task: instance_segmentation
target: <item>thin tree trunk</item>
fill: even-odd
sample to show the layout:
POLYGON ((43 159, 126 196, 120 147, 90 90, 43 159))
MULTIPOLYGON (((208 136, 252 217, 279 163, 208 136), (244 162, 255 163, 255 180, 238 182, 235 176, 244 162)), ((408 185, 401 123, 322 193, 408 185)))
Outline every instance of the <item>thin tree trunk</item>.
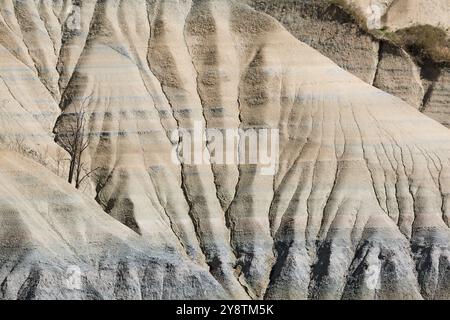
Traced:
POLYGON ((73 180, 74 171, 75 167, 75 158, 71 158, 69 171, 68 182, 70 184, 72 184, 73 180))
POLYGON ((76 189, 79 189, 80 187, 80 179, 81 167, 81 163, 77 163, 77 167, 76 176, 75 185, 76 189))

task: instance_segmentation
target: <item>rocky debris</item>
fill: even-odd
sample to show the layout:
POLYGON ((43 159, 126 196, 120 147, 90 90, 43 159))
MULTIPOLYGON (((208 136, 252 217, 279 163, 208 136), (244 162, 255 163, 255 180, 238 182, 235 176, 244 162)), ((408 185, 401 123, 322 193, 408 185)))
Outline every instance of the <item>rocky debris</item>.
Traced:
MULTIPOLYGON (((0 47, 33 79, 20 90, 26 98, 44 96, 58 103, 62 113, 55 126, 56 141, 80 107, 86 112, 91 143, 83 156, 88 169, 96 172, 87 181, 84 195, 42 166, 7 150, 0 153, 1 196, 0 201, 0 297, 7 299, 83 298, 146 299, 192 298, 287 299, 450 299, 448 270, 450 199, 450 131, 397 98, 365 83, 286 31, 275 19, 238 2, 221 0, 190 1, 164 0, 83 1, 81 7, 69 1, 33 1, 15 8, 15 1, 3 0, 2 20, 17 21, 16 14, 34 17, 32 28, 45 28, 47 40, 38 44, 3 26, 0 47), (194 130, 198 122, 209 129, 279 129, 280 147, 275 171, 267 175, 260 174, 261 165, 249 163, 177 163, 171 156, 183 138, 178 129, 194 130), (58 70, 58 81, 49 73, 40 72, 41 65, 58 70), (79 26, 63 20, 81 13, 79 26), (15 52, 18 42, 30 52, 15 52)), ((386 54, 374 60, 367 54, 358 68, 371 79, 390 78, 381 72, 400 62, 386 54)), ((18 103, 21 96, 2 91, 10 102, 7 111, 16 108, 24 120, 27 105, 18 103)), ((34 136, 51 136, 45 121, 26 120, 33 124, 34 136)), ((367 37, 367 47, 373 46, 376 57, 380 56, 377 44, 367 37)), ((330 20, 328 40, 333 38, 334 18, 330 20)), ((414 77, 414 69, 402 60, 402 66, 414 77)), ((342 20, 341 24, 359 34, 360 30, 342 20)), ((201 136, 210 157, 212 145, 201 136)), ((28 127, 18 119, 12 128, 28 127)), ((440 76, 423 91, 439 83, 440 76)), ((54 102, 45 106, 53 110, 54 102)), ((37 112, 41 109, 30 101, 37 112)))

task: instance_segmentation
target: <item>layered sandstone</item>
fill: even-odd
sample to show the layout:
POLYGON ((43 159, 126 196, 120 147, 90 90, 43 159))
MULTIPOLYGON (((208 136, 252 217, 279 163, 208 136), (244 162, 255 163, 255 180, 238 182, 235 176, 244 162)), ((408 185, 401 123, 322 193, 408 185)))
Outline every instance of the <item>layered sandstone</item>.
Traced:
MULTIPOLYGON (((399 99, 367 84, 286 31, 278 21, 239 2, 219 0, 177 1, 124 0, 83 1, 74 9, 68 1, 22 1, 2 0, 0 51, 29 75, 20 93, 29 99, 45 97, 49 102, 40 107, 36 102, 20 103, 19 96, 6 91, 1 94, 11 101, 4 110, 18 110, 18 118, 3 135, 25 127, 34 133, 23 132, 34 148, 49 142, 51 121, 55 121, 56 141, 80 109, 86 111, 92 141, 83 159, 95 173, 84 185, 84 195, 42 166, 11 151, 1 151, 0 240, 0 297, 5 299, 28 298, 134 298, 363 299, 449 299, 450 131, 399 99), (197 122, 210 129, 275 129, 280 131, 280 152, 275 173, 261 176, 258 164, 190 164, 173 162, 172 151, 181 141, 173 129, 193 129, 197 122), (83 275, 81 288, 66 287, 66 272, 72 266, 79 267, 83 275), (34 119, 26 110, 49 110, 48 121, 34 119), (66 23, 76 9, 82 14, 78 29, 66 23), (58 121, 54 114, 57 103, 62 110, 58 121)), ((0 77, 6 82, 8 68, 0 68, 0 77)), ((370 73, 375 80, 384 76, 370 73)))
POLYGON ((303 0, 299 1, 289 0, 280 1, 266 0, 245 0, 245 2, 257 10, 272 16, 282 23, 297 39, 308 44, 334 61, 341 67, 355 75, 364 81, 400 98, 446 126, 449 126, 450 114, 445 106, 450 103, 448 97, 444 94, 440 94, 440 88, 449 86, 446 75, 448 71, 448 63, 436 63, 429 61, 419 63, 416 58, 390 42, 376 38, 369 33, 355 19, 354 14, 362 14, 364 19, 369 19, 370 14, 380 14, 380 24, 377 28, 387 27, 390 31, 419 24, 429 24, 446 27, 443 23, 419 19, 416 15, 424 13, 429 19, 442 17, 450 12, 444 8, 444 4, 438 1, 396 1, 387 0, 355 1, 351 2, 356 6, 356 13, 348 12, 330 0, 303 0), (406 22, 397 26, 383 24, 388 16, 387 12, 394 16, 392 22, 406 22), (368 8, 372 6, 381 7, 381 12, 370 13, 368 8), (396 8, 402 8, 407 3, 407 8, 413 8, 417 14, 413 14, 406 10, 396 8), (428 6, 426 10, 418 10, 424 6, 428 6), (431 106, 429 101, 436 101, 431 106), (406 23, 407 18, 412 21, 406 23), (435 83, 438 89, 434 90, 435 83))

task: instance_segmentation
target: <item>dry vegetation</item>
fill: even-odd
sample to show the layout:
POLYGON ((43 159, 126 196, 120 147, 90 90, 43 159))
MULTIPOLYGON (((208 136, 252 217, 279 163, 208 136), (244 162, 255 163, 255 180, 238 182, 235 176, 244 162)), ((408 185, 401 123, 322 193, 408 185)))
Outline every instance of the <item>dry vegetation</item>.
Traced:
POLYGON ((381 39, 389 41, 403 48, 416 58, 420 62, 424 62, 429 61, 437 63, 446 63, 450 62, 450 40, 445 30, 439 27, 428 25, 417 25, 392 32, 385 30, 378 30, 374 32, 374 35, 381 39))
POLYGON ((330 4, 338 7, 345 12, 351 17, 353 18, 355 23, 359 25, 363 30, 368 31, 367 24, 366 16, 364 14, 361 9, 352 3, 350 3, 346 0, 329 0, 330 4))
POLYGON ((330 0, 331 4, 337 6, 352 17, 357 25, 378 40, 383 40, 391 43, 404 49, 412 55, 419 63, 423 63, 429 61, 436 63, 450 63, 450 40, 447 31, 440 27, 429 25, 417 25, 395 31, 390 31, 386 28, 370 30, 367 26, 366 18, 363 12, 353 4, 349 4, 347 0, 330 0))
POLYGON ((21 134, 13 135, 6 144, 7 148, 35 161, 45 166, 47 165, 48 154, 49 152, 48 148, 41 152, 34 150, 28 147, 26 141, 25 137, 21 134))

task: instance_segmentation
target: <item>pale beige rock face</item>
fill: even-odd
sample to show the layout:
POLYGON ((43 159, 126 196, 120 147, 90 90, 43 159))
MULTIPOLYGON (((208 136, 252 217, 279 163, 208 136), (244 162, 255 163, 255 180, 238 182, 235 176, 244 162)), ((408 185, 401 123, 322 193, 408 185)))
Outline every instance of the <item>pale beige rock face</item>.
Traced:
POLYGON ((172 248, 161 243, 154 246, 144 242, 132 231, 103 212, 96 202, 82 195, 58 177, 39 165, 11 152, 1 152, 0 157, 0 178, 2 182, 0 189, 0 263, 1 299, 179 299, 188 298, 192 299, 223 298, 229 297, 202 265, 195 264, 184 256, 175 253, 178 248, 172 248), (180 283, 190 283, 188 286, 173 288, 180 283), (72 276, 80 276, 70 282, 72 276))
POLYGON ((385 17, 385 25, 386 25, 394 29, 402 28, 417 24, 428 24, 436 26, 441 26, 445 28, 450 28, 450 2, 447 0, 398 0, 393 2, 391 6, 388 10, 385 17))
POLYGON ((447 0, 347 0, 357 7, 364 14, 369 18, 374 14, 374 9, 369 9, 375 7, 376 14, 381 13, 381 26, 386 26, 393 30, 404 28, 419 24, 420 25, 426 24, 448 28, 450 27, 450 2, 447 0))
MULTIPOLYGON (((428 102, 435 99, 433 94, 439 94, 439 90, 434 92, 433 85, 436 81, 436 74, 445 73, 446 65, 427 63, 422 66, 417 63, 413 57, 400 48, 395 48, 390 44, 384 41, 378 41, 372 37, 358 25, 350 15, 327 0, 285 0, 281 1, 267 0, 245 0, 245 2, 257 10, 270 15, 279 21, 299 40, 306 43, 331 59, 341 67, 355 75, 364 81, 400 98, 415 108, 424 111, 427 107, 428 102)), ((432 118, 449 127, 449 117, 444 103, 435 104, 432 118)), ((354 1, 364 13, 363 9, 375 5, 381 8, 387 8, 393 2, 389 0, 375 0, 361 1, 354 1)), ((448 87, 447 77, 441 77, 438 87, 448 87)), ((442 100, 442 96, 436 97, 438 101, 442 100)))
POLYGON ((256 10, 263 12, 273 17, 282 23, 292 35, 319 51, 343 68, 368 83, 372 84, 376 73, 379 56, 379 43, 369 35, 364 33, 355 23, 351 23, 351 17, 347 15, 337 7, 331 6, 329 0, 318 0, 314 1, 306 0, 297 1, 293 0, 278 1, 274 0, 244 0, 239 1, 248 4, 256 10))
MULTIPOLYGON (((29 97, 44 96, 57 101, 63 111, 54 129, 57 134, 62 132, 82 104, 87 113, 92 142, 84 158, 91 168, 100 168, 89 182, 92 194, 83 195, 45 168, 8 151, 0 153, 2 188, 0 200, 0 268, 1 298, 118 298, 391 299, 449 298, 450 132, 406 103, 358 79, 287 32, 276 20, 232 0, 182 1, 111 0, 107 1, 82 1, 82 24, 77 32, 68 31, 60 14, 67 1, 53 2, 53 18, 46 1, 32 2, 19 8, 26 14, 38 13, 48 41, 36 43, 28 37, 0 36, 1 49, 15 57, 15 61, 35 78, 21 90, 29 97), (259 175, 256 165, 178 165, 171 160, 171 150, 178 141, 169 134, 176 128, 192 128, 197 120, 209 128, 271 128, 280 130, 280 154, 277 172, 270 176, 259 175), (80 291, 67 290, 63 281, 67 266, 78 265, 86 275, 80 291), (46 65, 60 72, 56 79, 35 67, 46 65), (16 53, 17 41, 31 52, 16 53), (48 50, 50 54, 41 60, 40 50, 48 50), (43 47, 51 41, 56 48, 43 47), (62 40, 56 37, 60 28, 62 40)), ((48 125, 22 116, 38 135, 49 136, 48 125)), ((12 109, 23 110, 16 98, 3 89, 12 109)), ((17 121, 5 134, 26 122, 17 121)), ((18 19, 2 12, 3 18, 18 19)), ((55 108, 54 101, 44 107, 55 108)))

